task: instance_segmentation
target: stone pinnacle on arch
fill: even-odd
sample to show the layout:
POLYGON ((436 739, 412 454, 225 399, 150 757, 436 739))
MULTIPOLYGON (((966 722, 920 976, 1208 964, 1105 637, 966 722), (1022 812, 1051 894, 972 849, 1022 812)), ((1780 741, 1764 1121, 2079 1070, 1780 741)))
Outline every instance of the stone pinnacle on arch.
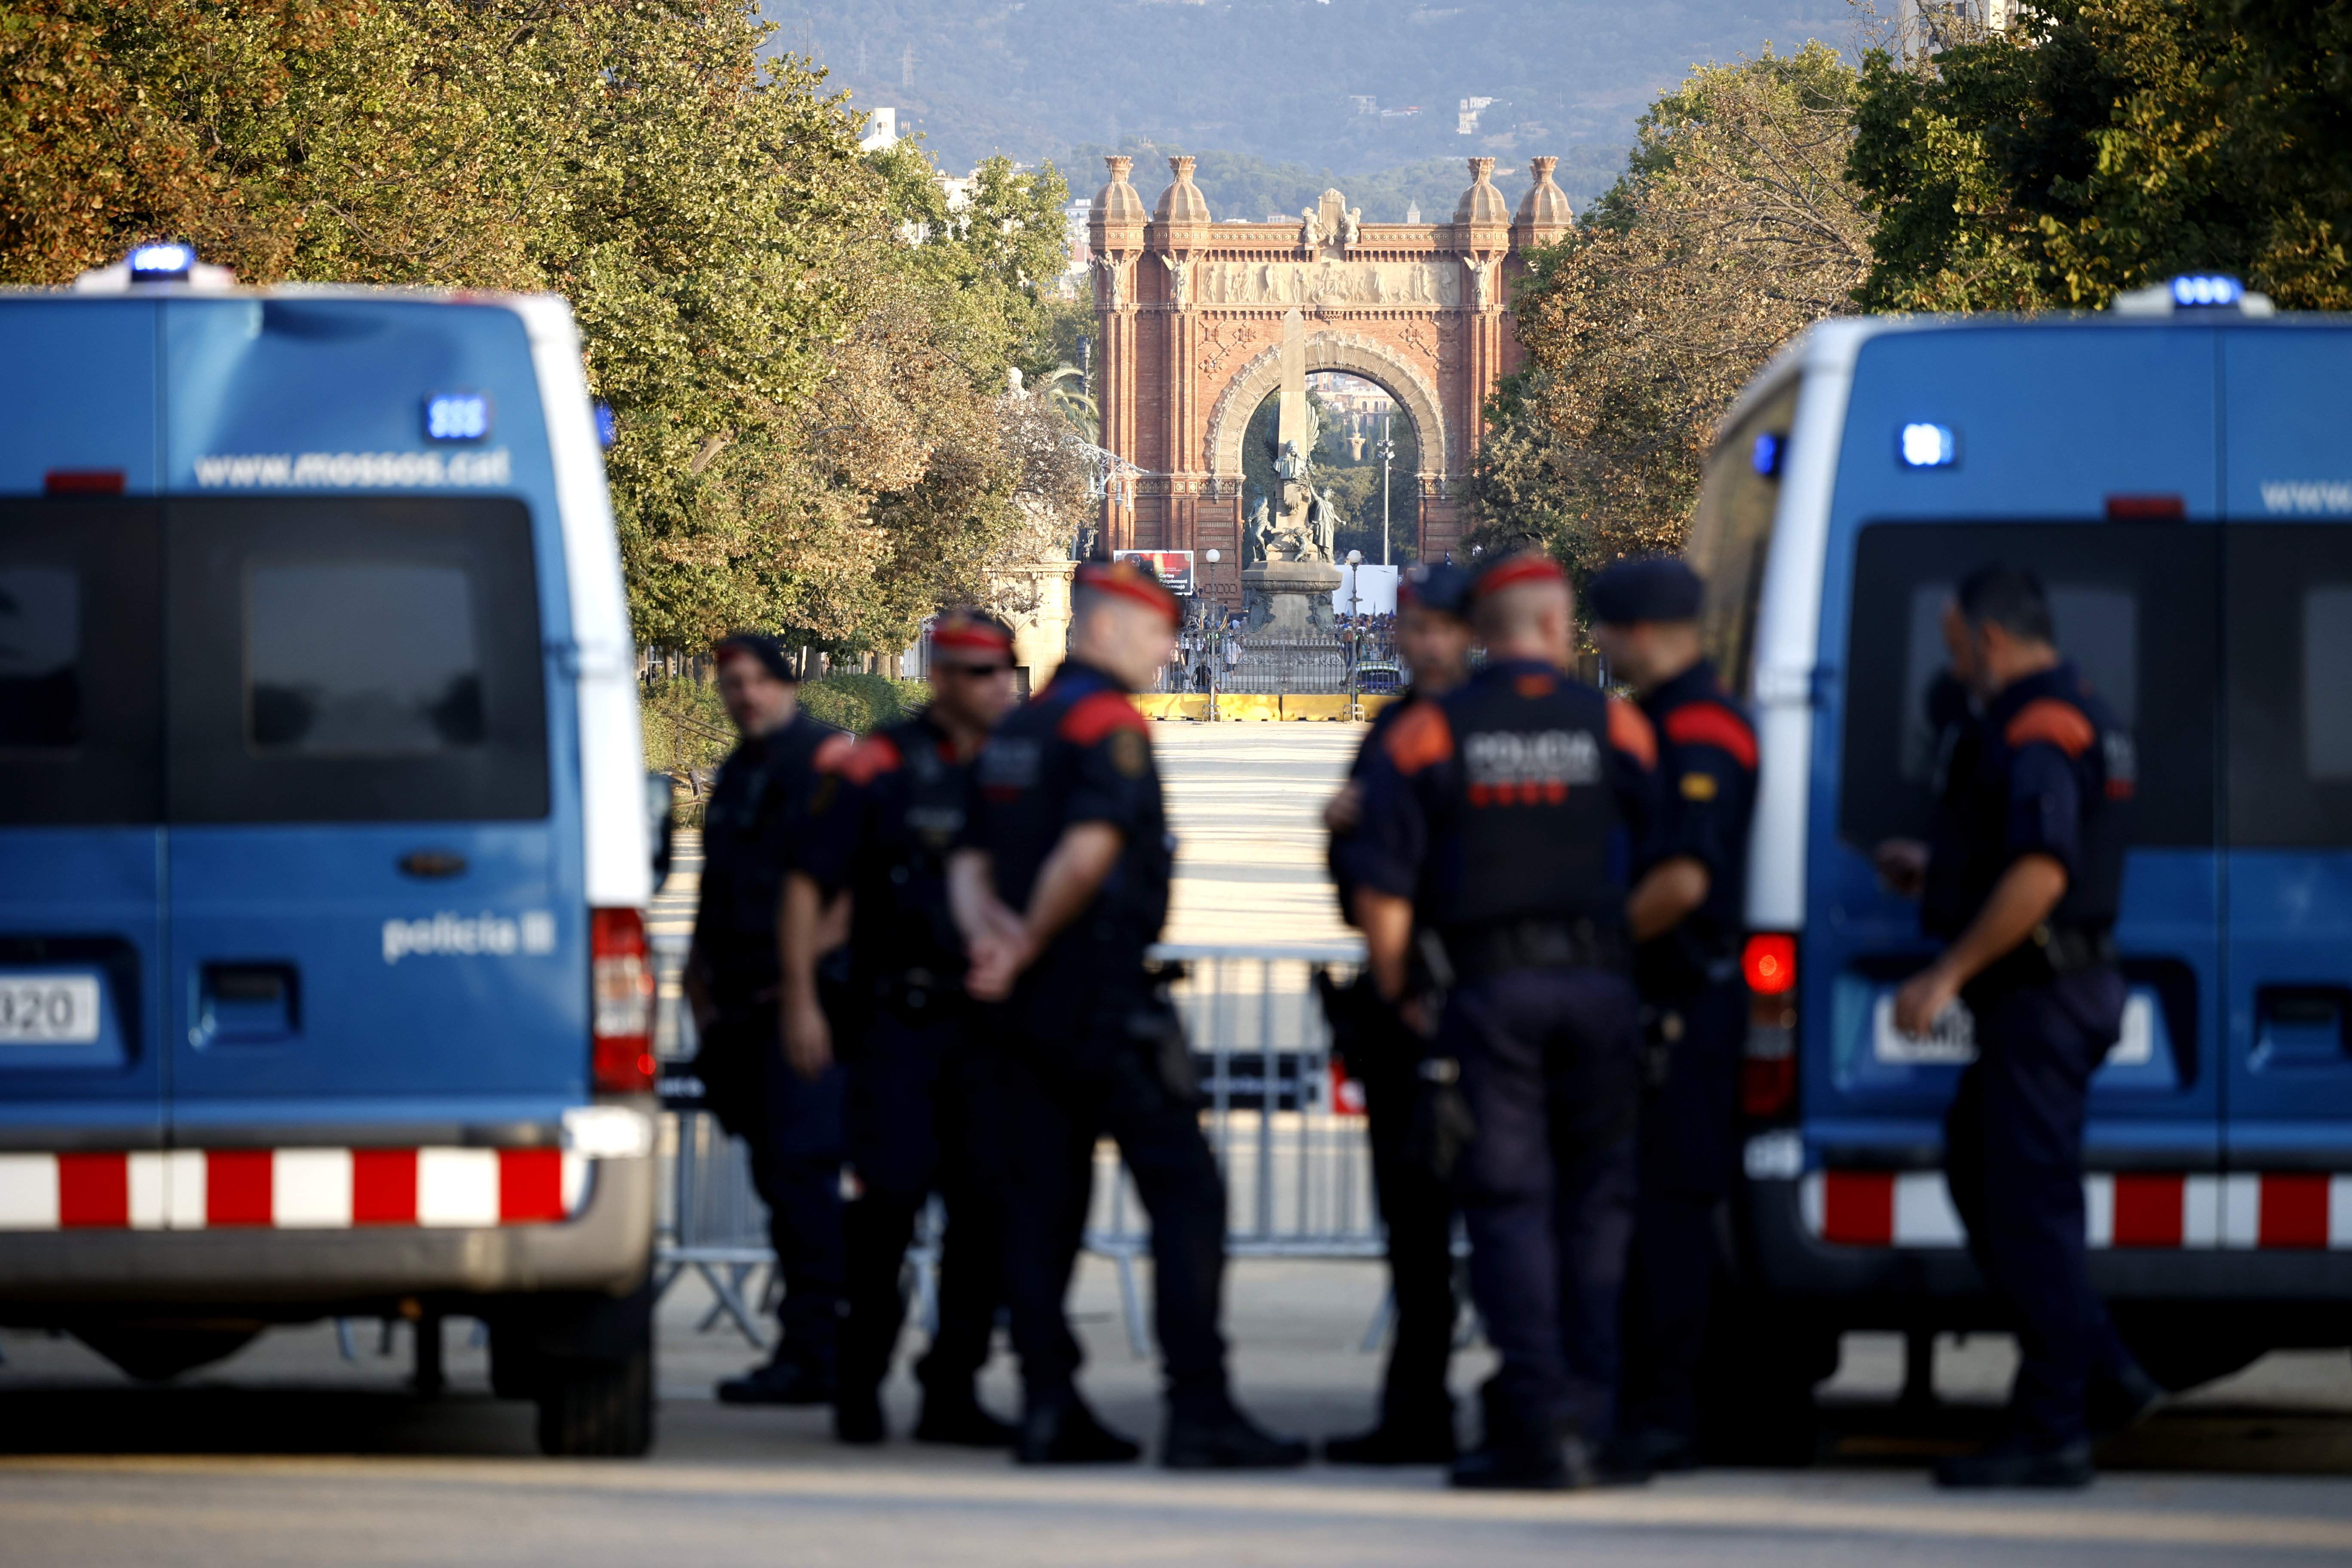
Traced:
POLYGON ((1183 226, 1204 226, 1213 222, 1206 199, 1192 178, 1198 160, 1190 155, 1174 155, 1168 159, 1172 182, 1162 195, 1152 216, 1152 221, 1157 225, 1183 226))
POLYGON ((1121 226, 1139 226, 1145 221, 1146 214, 1140 196, 1129 181, 1134 160, 1131 156, 1113 154, 1103 158, 1109 174, 1109 182, 1094 196, 1089 217, 1094 223, 1121 226))
POLYGON ((1507 226, 1511 220, 1510 210, 1502 194, 1490 181, 1496 160, 1491 156, 1475 156, 1466 160, 1474 183, 1463 195, 1456 205, 1454 220, 1456 225, 1507 226))
POLYGON ((1530 159, 1531 187, 1521 202, 1513 223, 1514 246, 1520 247, 1554 241, 1574 226, 1570 202, 1554 182, 1554 172, 1559 160, 1557 156, 1538 156, 1530 159))

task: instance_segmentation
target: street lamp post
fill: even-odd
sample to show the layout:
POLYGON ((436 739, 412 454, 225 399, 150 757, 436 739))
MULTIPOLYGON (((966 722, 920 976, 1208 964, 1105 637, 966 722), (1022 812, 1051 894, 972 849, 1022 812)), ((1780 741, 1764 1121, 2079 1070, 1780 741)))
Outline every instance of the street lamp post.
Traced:
POLYGON ((1390 416, 1383 415, 1379 450, 1382 464, 1382 547, 1381 563, 1385 566, 1391 563, 1390 537, 1390 482, 1391 464, 1395 453, 1395 445, 1390 435, 1390 416))

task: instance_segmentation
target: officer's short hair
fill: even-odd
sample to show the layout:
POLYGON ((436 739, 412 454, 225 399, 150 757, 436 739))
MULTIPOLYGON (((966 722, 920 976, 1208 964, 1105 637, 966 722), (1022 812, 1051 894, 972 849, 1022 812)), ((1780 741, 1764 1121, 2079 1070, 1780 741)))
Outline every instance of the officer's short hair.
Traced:
POLYGON ((2053 645, 2056 637, 2045 590, 2038 577, 2029 571, 1999 563, 1981 565, 1961 581, 1955 595, 1963 618, 1972 626, 1997 625, 2013 636, 2031 641, 2053 645))

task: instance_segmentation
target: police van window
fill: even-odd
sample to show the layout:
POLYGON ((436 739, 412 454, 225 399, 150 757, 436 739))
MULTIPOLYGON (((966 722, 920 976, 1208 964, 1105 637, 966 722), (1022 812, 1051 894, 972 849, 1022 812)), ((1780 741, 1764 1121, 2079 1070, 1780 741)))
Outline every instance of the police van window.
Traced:
POLYGON ((1794 377, 1755 406, 1720 440, 1706 461, 1700 498, 1687 537, 1685 556, 1708 584, 1701 619, 1703 638, 1729 690, 1743 697, 1748 694, 1756 617, 1767 551, 1777 510, 1787 437, 1794 415, 1800 384, 1794 377))
POLYGON ((0 500, 0 824, 149 824, 159 820, 162 804, 157 516, 153 503, 96 496, 0 500))
POLYGON ((246 609, 248 742, 257 750, 346 756, 415 754, 483 744, 482 680, 469 577, 462 568, 383 560, 354 563, 255 563, 248 574, 246 609))
POLYGON ((80 574, 67 567, 50 565, 0 565, 0 749, 72 749, 81 735, 81 705, 79 688, 80 574))
POLYGON ((529 819, 547 812, 546 711, 528 512, 517 502, 489 500, 265 498, 173 502, 166 520, 167 579, 172 604, 168 783, 171 818, 194 822, 529 819))
POLYGON ((1931 809, 1941 732, 1928 705, 1948 661, 1941 629, 1944 606, 1962 576, 1995 560, 2034 569, 2048 588, 2059 646, 2136 738, 2142 781, 2134 816, 2135 843, 2188 846, 2212 842, 2215 670, 2215 530, 2171 526, 1888 523, 1865 528, 1859 542, 1847 655, 1841 834, 1857 847, 1925 833, 1931 809))
POLYGON ((2227 810, 2230 842, 2243 847, 2328 847, 2352 844, 2352 528, 2320 525, 2231 524, 2227 529, 2225 661, 2229 680, 2227 810))

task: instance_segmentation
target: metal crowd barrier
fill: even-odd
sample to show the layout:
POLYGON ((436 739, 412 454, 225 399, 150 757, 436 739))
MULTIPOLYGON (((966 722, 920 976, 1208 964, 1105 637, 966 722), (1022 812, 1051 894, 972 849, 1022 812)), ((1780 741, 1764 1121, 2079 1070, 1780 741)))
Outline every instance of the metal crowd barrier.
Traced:
MULTIPOLYGON (((1202 1125, 1226 1181, 1229 1256, 1274 1258, 1373 1258, 1382 1255, 1365 1125, 1355 1087, 1334 1076, 1328 1030, 1312 979, 1318 966, 1347 981, 1362 963, 1360 944, 1315 947, 1162 945, 1152 958, 1183 967, 1171 990, 1195 1058, 1203 1095, 1202 1125)), ((752 1190, 743 1148, 680 1093, 666 1119, 659 1152, 667 1163, 656 1251, 659 1289, 693 1271, 715 1298, 701 1328, 730 1322, 756 1345, 767 1342, 759 1321, 760 1288, 773 1289, 764 1208, 752 1190)), ((1149 1349, 1148 1321, 1136 1267, 1150 1249, 1148 1222, 1131 1181, 1108 1140, 1097 1150, 1094 1191, 1084 1246, 1116 1268, 1129 1343, 1139 1356, 1149 1349)), ((664 963, 659 1049, 674 1072, 692 1055, 692 1031, 675 983, 684 942, 656 941, 664 963)), ((927 1324, 935 1319, 936 1212, 924 1224, 910 1258, 917 1310, 927 1324)), ((1368 1331, 1368 1344, 1385 1331, 1384 1317, 1368 1331)))

